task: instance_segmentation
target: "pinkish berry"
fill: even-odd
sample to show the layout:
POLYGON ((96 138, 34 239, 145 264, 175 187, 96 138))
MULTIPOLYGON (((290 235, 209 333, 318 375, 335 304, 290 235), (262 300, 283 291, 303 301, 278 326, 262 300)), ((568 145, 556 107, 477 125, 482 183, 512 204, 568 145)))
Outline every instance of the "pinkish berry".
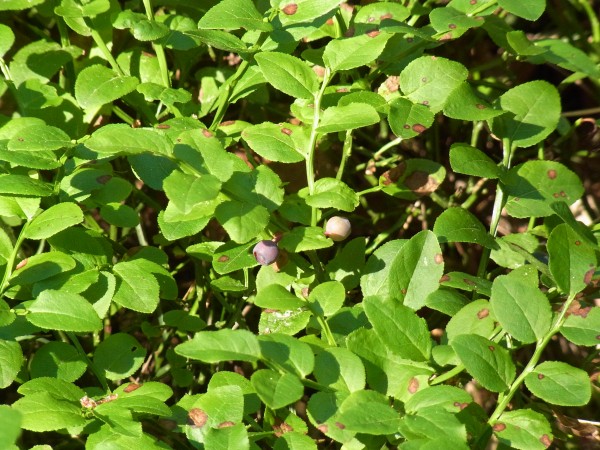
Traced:
POLYGON ((258 263, 262 265, 269 265, 273 263, 277 258, 279 254, 279 250, 276 243, 270 240, 263 240, 258 242, 253 249, 253 254, 258 263))
POLYGON ((351 231, 351 223, 347 218, 338 216, 332 216, 327 222, 325 226, 325 236, 329 237, 334 241, 341 241, 345 239, 350 235, 351 231))

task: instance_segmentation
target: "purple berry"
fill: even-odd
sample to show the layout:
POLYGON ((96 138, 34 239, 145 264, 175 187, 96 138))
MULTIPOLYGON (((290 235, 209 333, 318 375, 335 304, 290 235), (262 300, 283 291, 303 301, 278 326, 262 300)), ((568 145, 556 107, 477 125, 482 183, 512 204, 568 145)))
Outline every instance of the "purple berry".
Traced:
POLYGON ((263 240, 258 242, 253 249, 253 254, 258 263, 262 265, 269 265, 273 263, 277 258, 279 254, 279 250, 276 243, 270 240, 263 240))
POLYGON ((334 241, 342 241, 350 235, 351 231, 351 223, 347 218, 338 216, 332 216, 327 222, 325 226, 325 236, 329 237, 334 241))

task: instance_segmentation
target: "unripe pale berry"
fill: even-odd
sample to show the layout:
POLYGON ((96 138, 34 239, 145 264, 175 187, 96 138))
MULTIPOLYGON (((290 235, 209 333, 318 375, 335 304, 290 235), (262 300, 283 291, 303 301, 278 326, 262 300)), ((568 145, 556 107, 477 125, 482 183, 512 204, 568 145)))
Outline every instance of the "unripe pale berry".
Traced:
POLYGON ((269 265, 273 263, 277 258, 279 254, 279 250, 276 243, 270 240, 263 240, 258 242, 253 249, 253 254, 258 263, 262 265, 269 265))
POLYGON ((351 223, 347 218, 338 216, 332 216, 327 222, 325 226, 325 236, 329 237, 334 241, 341 241, 345 239, 350 235, 351 231, 351 223))

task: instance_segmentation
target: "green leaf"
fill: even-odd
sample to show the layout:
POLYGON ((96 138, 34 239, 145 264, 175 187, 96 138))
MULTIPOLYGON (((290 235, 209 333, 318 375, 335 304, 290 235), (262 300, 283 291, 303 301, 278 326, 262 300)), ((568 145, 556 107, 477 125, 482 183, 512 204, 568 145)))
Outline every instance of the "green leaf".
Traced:
POLYGON ((393 300, 385 300, 377 296, 370 296, 363 299, 363 306, 371 324, 379 337, 386 345, 390 352, 402 358, 417 361, 427 361, 431 353, 431 339, 427 324, 424 319, 418 317, 412 309, 393 300))
POLYGON ((561 327, 560 331, 562 335, 570 341, 578 345, 589 346, 596 346, 600 341, 600 333, 597 332, 600 330, 600 307, 595 306, 588 309, 583 309, 581 314, 573 314, 569 315, 561 327))
POLYGON ((51 151, 72 146, 70 137, 65 132, 58 128, 46 125, 40 126, 34 125, 22 129, 11 138, 8 142, 8 150, 16 152, 36 152, 51 151))
POLYGON ((392 101, 388 118, 389 125, 395 135, 404 139, 408 139, 419 135, 431 126, 434 120, 434 114, 427 106, 420 104, 416 104, 409 100, 401 97, 392 101))
POLYGON ((198 28, 203 29, 217 29, 232 30, 240 28, 244 28, 248 30, 257 30, 265 32, 272 31, 272 26, 267 22, 263 21, 263 18, 251 0, 222 0, 207 11, 198 23, 198 28))
POLYGON ((39 180, 24 175, 8 174, 0 174, 0 194, 9 194, 18 196, 39 197, 44 197, 52 195, 53 191, 49 184, 39 180))
POLYGON ((359 205, 359 198, 355 191, 350 188, 347 184, 334 178, 323 177, 315 181, 313 194, 306 197, 306 204, 315 208, 333 208, 344 211, 351 212, 359 205))
POLYGON ((280 310, 284 311, 307 306, 307 302, 301 299, 287 290, 284 286, 277 284, 271 284, 259 290, 259 291, 254 299, 254 304, 262 308, 280 310))
POLYGON ((379 115, 373 106, 363 103, 353 103, 346 106, 333 106, 326 109, 322 114, 317 131, 323 133, 331 133, 359 128, 374 124, 380 121, 379 115))
POLYGON ((552 317, 551 307, 547 297, 538 289, 537 271, 529 266, 523 266, 507 275, 499 276, 494 280, 490 302, 495 316, 505 330, 517 339, 524 343, 533 343, 545 336, 551 327, 552 317))
POLYGON ((450 94, 443 109, 444 115, 454 119, 472 121, 483 120, 487 120, 500 115, 504 114, 505 111, 496 108, 478 95, 468 82, 463 82, 455 89, 450 94))
POLYGON ((113 272, 116 276, 117 280, 117 286, 113 301, 123 307, 136 311, 144 313, 150 313, 154 311, 158 305, 160 288, 158 282, 154 276, 148 274, 148 271, 136 261, 126 261, 117 263, 113 267, 113 272))
POLYGON ((12 408, 8 405, 0 405, 0 421, 3 425, 0 431, 0 448, 10 449, 17 449, 16 442, 21 432, 21 426, 22 420, 20 412, 12 408))
POLYGON ((501 443, 515 449, 526 450, 545 450, 550 446, 553 440, 552 429, 545 416, 537 412, 530 409, 521 409, 517 410, 504 412, 499 420, 494 424, 495 435, 501 443))
POLYGON ((284 25, 306 22, 310 22, 319 17, 333 14, 329 14, 333 9, 339 7, 339 1, 335 0, 290 0, 288 1, 281 1, 279 5, 280 12, 279 17, 284 25))
POLYGON ((513 146, 522 147, 529 147, 542 141, 557 127, 561 111, 561 103, 560 96, 556 88, 546 81, 536 80, 516 86, 503 94, 497 101, 499 108, 509 113, 492 119, 490 123, 492 131, 499 139, 509 139, 513 146))
MULTIPOLYGON (((4 57, 7 51, 11 48, 15 41, 15 36, 11 28, 4 24, 0 24, 0 57, 4 57)), ((0 10, 4 9, 1 5, 0 10)))
POLYGON ((365 262, 366 243, 364 237, 358 237, 345 244, 341 250, 327 263, 326 268, 330 279, 341 282, 346 290, 351 290, 358 286, 360 281, 360 276, 363 271, 365 262))
POLYGON ((498 0, 498 5, 507 11, 515 15, 531 21, 537 20, 543 13, 546 7, 546 0, 531 0, 524 2, 517 0, 498 0))
POLYGON ((313 371, 315 360, 312 350, 309 345, 302 342, 285 334, 271 333, 272 334, 259 335, 258 340, 261 350, 262 358, 279 369, 292 373, 303 379, 313 371))
POLYGON ((85 395, 85 391, 74 384, 58 379, 46 377, 29 380, 18 388, 19 393, 26 396, 40 392, 48 393, 54 398, 62 400, 67 400, 73 402, 79 402, 80 398, 85 395))
POLYGON ((86 425, 86 420, 81 413, 81 406, 73 402, 56 399, 46 392, 36 392, 20 399, 13 403, 12 407, 22 413, 22 428, 28 430, 37 432, 54 431, 71 427, 80 427, 86 425))
POLYGON ((28 309, 30 313, 26 316, 28 321, 37 326, 44 329, 80 332, 91 332, 100 330, 102 327, 102 322, 91 304, 85 298, 80 295, 62 291, 50 290, 45 290, 39 295, 35 301, 31 303, 28 309))
POLYGON ((324 349, 317 354, 315 360, 314 375, 318 383, 331 389, 338 391, 346 391, 350 393, 364 389, 366 380, 365 368, 361 360, 356 354, 345 348, 338 348, 337 347, 324 349))
POLYGON ((467 144, 461 143, 451 144, 449 157, 452 170, 459 173, 485 178, 495 179, 500 177, 503 173, 501 168, 488 156, 478 149, 467 144))
POLYGON ((46 239, 65 229, 80 223, 83 221, 83 213, 80 207, 74 203, 67 202, 57 204, 49 208, 34 219, 28 226, 24 234, 26 238, 38 240, 46 239))
POLYGON ((488 301, 484 299, 478 299, 465 305, 451 318, 446 327, 446 335, 450 343, 456 336, 466 334, 472 334, 487 337, 491 335, 495 327, 495 317, 488 301))
POLYGON ((220 191, 221 183, 214 175, 204 175, 198 176, 185 174, 175 169, 164 181, 163 186, 165 193, 175 208, 185 215, 190 215, 198 205, 201 210, 204 206, 204 203, 216 198, 220 191))
POLYGON ((472 397, 462 389, 455 386, 445 385, 435 385, 417 392, 405 403, 405 408, 408 413, 415 413, 424 409, 433 407, 454 413, 460 412, 465 406, 473 401, 472 397))
POLYGON ((455 337, 451 343, 452 347, 468 372, 485 388, 493 392, 502 392, 506 390, 515 377, 516 370, 508 351, 497 344, 481 336, 469 334, 463 334, 455 337))
POLYGON ((292 253, 297 253, 303 251, 313 250, 330 247, 333 245, 333 241, 325 236, 322 228, 318 227, 294 227, 291 231, 284 234, 278 245, 282 249, 284 249, 292 253))
POLYGON ((548 266, 553 277, 560 290, 571 297, 583 290, 590 282, 596 268, 597 260, 594 248, 581 238, 571 227, 566 224, 560 224, 552 230, 547 242, 547 247, 549 258, 548 266))
POLYGON ((535 216, 540 217, 545 217, 555 214, 551 204, 558 201, 563 201, 570 205, 581 197, 584 191, 583 185, 577 175, 562 164, 552 161, 540 161, 532 160, 516 166, 508 171, 501 179, 508 196, 506 206, 507 211, 512 217, 522 218, 535 216))
POLYGON ((448 446, 448 448, 463 448, 456 446, 455 442, 465 442, 467 437, 466 427, 459 419, 457 415, 437 407, 428 407, 420 410, 415 414, 404 416, 400 424, 399 431, 410 441, 421 439, 429 439, 433 440, 444 439, 442 446, 448 446))
POLYGON ((231 426, 227 421, 227 426, 223 426, 219 428, 211 428, 207 431, 204 442, 206 450, 223 450, 234 449, 245 450, 250 449, 250 442, 247 429, 244 423, 237 423, 231 426))
POLYGON ((9 386, 16 378, 24 361, 23 353, 19 342, 0 339, 0 388, 3 389, 9 386))
POLYGON ((224 329, 217 331, 203 331, 196 333, 193 339, 178 345, 174 348, 176 353, 187 358, 198 360, 208 363, 233 360, 255 362, 261 357, 261 353, 259 343, 257 337, 247 330, 237 330, 224 329))
POLYGON ((343 284, 337 281, 328 281, 318 285, 310 291, 309 298, 310 306, 311 310, 316 311, 321 316, 331 316, 337 312, 343 305, 345 298, 345 289, 343 284))
POLYGON ((251 382, 259 397, 269 408, 278 409, 295 402, 301 398, 304 392, 304 388, 298 377, 289 373, 281 374, 269 369, 262 369, 253 373, 251 377, 251 382))
POLYGON ((359 390, 351 394, 344 400, 340 406, 337 420, 346 430, 358 433, 364 433, 376 435, 383 435, 397 433, 400 422, 400 414, 389 405, 386 397, 376 392, 367 390, 359 390))
POLYGON ((120 380, 131 376, 140 368, 143 363, 146 356, 146 350, 134 337, 124 333, 117 333, 109 336, 98 345, 95 350, 93 360, 94 364, 99 370, 103 371, 105 377, 111 380, 120 380))
POLYGON ((255 58, 266 80, 277 89, 292 97, 299 98, 311 99, 315 96, 319 89, 319 83, 316 75, 310 67, 303 61, 293 56, 274 52, 263 52, 256 55, 255 58))
POLYGON ((73 382, 80 378, 87 369, 87 363, 83 356, 72 346, 64 342, 56 341, 52 341, 47 343, 37 350, 30 364, 30 372, 32 378, 47 377, 57 378, 69 382, 73 382))
POLYGON ((76 263, 74 259, 68 255, 61 252, 49 252, 35 255, 34 255, 20 262, 9 280, 11 285, 23 285, 32 284, 39 281, 44 280, 65 271, 71 270, 75 267, 76 263))
POLYGON ((317 450, 317 445, 314 440, 310 437, 306 435, 299 432, 294 431, 290 431, 285 433, 276 440, 272 450, 317 450))
POLYGON ((491 249, 497 249, 498 245, 493 237, 488 233, 483 224, 472 214, 467 210, 460 207, 452 207, 447 209, 436 219, 433 231, 438 237, 439 243, 454 242, 469 242, 478 244, 491 249))
POLYGON ((451 4, 447 6, 433 9, 429 15, 429 17, 432 27, 438 32, 439 40, 446 40, 458 38, 470 29, 481 26, 483 22, 479 17, 465 14, 458 10, 453 8, 451 4))
POLYGON ((529 62, 537 63, 550 62, 573 72, 581 72, 591 77, 596 77, 600 76, 600 70, 588 54, 568 42, 558 39, 543 39, 535 41, 534 48, 538 49, 538 53, 528 58, 529 62))
POLYGON ((400 74, 400 86, 403 92, 411 101, 428 106, 433 113, 439 112, 444 106, 451 93, 460 86, 466 79, 468 75, 467 69, 460 63, 443 58, 432 56, 425 56, 412 60, 400 74))
POLYGON ((133 35, 137 40, 142 41, 154 41, 159 39, 165 36, 169 33, 169 29, 165 24, 152 20, 144 19, 138 21, 134 23, 131 29, 133 35))
POLYGON ((585 406, 590 400, 592 391, 589 377, 587 373, 581 369, 572 366, 566 363, 557 361, 547 361, 540 364, 530 373, 525 378, 525 383, 527 387, 534 395, 551 404, 563 406, 585 406))
POLYGON ((385 298, 392 298, 396 293, 396 286, 392 284, 389 274, 392 263, 397 256, 402 247, 406 244, 407 240, 392 240, 379 247, 368 260, 363 272, 360 283, 362 292, 364 296, 379 295, 385 298))
POLYGON ((183 31, 183 34, 195 40, 198 39, 208 46, 222 50, 240 54, 248 51, 248 49, 244 43, 236 36, 228 32, 220 30, 211 30, 204 29, 200 30, 183 31))
POLYGON ((166 155, 170 155, 171 151, 171 144, 168 138, 155 129, 137 128, 132 128, 123 124, 109 124, 95 131, 89 139, 85 142, 85 146, 89 149, 98 153, 100 157, 116 155, 138 155, 144 153, 148 153, 166 155))
POLYGON ((348 38, 331 40, 326 46, 323 55, 323 60, 326 66, 333 72, 348 70, 373 63, 382 52, 387 42, 393 35, 379 32, 375 30, 362 35, 348 38))
POLYGON ((269 222, 269 212, 264 206, 247 203, 235 200, 230 200, 218 205, 215 211, 215 215, 217 219, 230 236, 232 240, 238 243, 245 243, 253 239, 263 231, 269 222))
POLYGON ((242 133, 243 138, 253 150, 262 157, 274 162, 292 163, 299 162, 304 160, 303 150, 297 148, 294 140, 292 137, 293 133, 301 133, 300 129, 287 124, 278 125, 270 122, 265 122, 258 125, 251 126, 244 129, 242 133))
POLYGON ((296 309, 283 311, 266 309, 261 313, 259 324, 259 333, 281 333, 289 335, 294 335, 305 329, 312 315, 310 311, 300 308, 294 308, 296 309))
POLYGON ((87 110, 96 109, 107 103, 110 103, 135 90, 136 87, 139 82, 137 78, 129 76, 121 76, 111 69, 100 65, 92 65, 82 70, 79 74, 75 83, 75 96, 80 106, 87 110))
POLYGON ((237 270, 256 266, 257 262, 250 250, 255 244, 255 240, 244 244, 238 244, 233 241, 228 242, 219 246, 214 252, 211 259, 214 270, 219 274, 223 275, 233 272, 237 270))
POLYGON ((104 205, 100 208, 100 214, 104 220, 110 224, 118 227, 135 228, 139 223, 138 213, 130 206, 115 202, 111 202, 104 205))
POLYGON ((110 4, 108 0, 95 0, 88 2, 79 2, 75 0, 62 0, 60 6, 55 7, 55 13, 60 16, 67 18, 74 18, 93 17, 109 10, 110 4))

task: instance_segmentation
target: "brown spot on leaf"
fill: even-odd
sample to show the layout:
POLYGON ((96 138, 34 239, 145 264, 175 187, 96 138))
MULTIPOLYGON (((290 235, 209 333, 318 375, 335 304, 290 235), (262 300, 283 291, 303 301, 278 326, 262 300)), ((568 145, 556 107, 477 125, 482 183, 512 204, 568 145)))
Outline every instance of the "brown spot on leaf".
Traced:
POLYGON ((477 0, 470 0, 469 4, 470 3, 472 5, 473 5, 477 4, 477 0))
POLYGON ((335 426, 341 430, 343 430, 347 427, 345 425, 339 422, 335 422, 335 426))
POLYGON ((438 39, 441 41, 448 41, 453 39, 452 34, 449 32, 443 35, 438 39))
POLYGON ((405 294, 406 296, 407 290, 406 288, 402 288, 401 291, 401 292, 404 296, 405 294))
POLYGON ((382 174, 384 180, 383 184, 388 185, 397 182, 404 173, 406 168, 406 164, 402 161, 399 165, 387 171, 382 174))
POLYGON ((552 194, 553 196, 553 198, 559 198, 560 194, 556 192, 552 194))
POLYGON ((473 281, 467 278, 465 278, 464 277, 463 282, 466 284, 470 286, 476 286, 476 283, 473 281))
POLYGON ((292 130, 288 128, 282 128, 281 131, 282 133, 288 135, 289 137, 292 133, 292 130))
POLYGON ((213 133, 210 131, 206 129, 204 129, 203 131, 202 129, 202 133, 205 137, 209 138, 213 137, 213 133))
POLYGON ((156 128, 161 129, 170 129, 170 125, 166 124, 158 124, 156 127, 156 128))
POLYGON ((96 178, 96 181, 100 184, 104 185, 113 178, 111 177, 113 176, 106 174, 104 175, 102 175, 96 178))
POLYGON ((372 23, 374 20, 375 22, 375 18, 371 16, 370 15, 367 19, 367 23, 372 23))
POLYGON ((24 138, 20 137, 17 139, 19 142, 23 142, 24 140, 24 138))
POLYGON ((234 125, 236 121, 234 120, 228 120, 230 121, 225 121, 221 123, 220 122, 220 126, 227 126, 234 125))
POLYGON ((485 309, 480 310, 477 314, 478 319, 483 319, 489 316, 489 309, 487 308, 483 308, 485 309))
POLYGON ((448 25, 448 28, 451 29, 456 29, 457 26, 455 26, 457 25, 452 23, 448 25))
POLYGON ((540 380, 544 379, 545 377, 544 375, 540 373, 540 374, 537 375, 537 378, 540 380))
POLYGON ((422 83, 426 83, 427 81, 427 77, 422 77, 421 80, 422 83))
POLYGON ((426 129, 426 127, 424 125, 420 124, 415 124, 413 125, 412 126, 412 130, 419 134, 425 131, 426 129))
POLYGON ((449 275, 445 274, 440 278, 439 282, 442 283, 449 281, 451 280, 449 279, 451 279, 449 275))
POLYGON ((294 3, 291 3, 282 8, 282 12, 287 15, 293 15, 297 12, 298 6, 298 5, 294 3))
POLYGON ((552 439, 546 434, 545 434, 540 438, 540 442, 547 448, 552 444, 552 439))
POLYGON ((582 245, 581 244, 581 241, 577 240, 576 242, 575 240, 575 245, 578 246, 582 245))
POLYGON ((134 391, 140 388, 141 386, 141 384, 135 383, 130 383, 124 390, 125 393, 129 393, 134 391))
POLYGON ((411 128, 410 125, 406 124, 402 127, 405 129, 410 129, 411 128))
POLYGON ((506 429, 506 425, 502 423, 497 423, 493 425, 493 431, 498 432, 500 432, 506 429))
POLYGON ((347 88, 340 88, 336 89, 336 92, 339 93, 344 93, 349 92, 349 89, 347 88))
POLYGON ((442 254, 441 253, 437 253, 434 257, 434 260, 436 264, 440 264, 444 262, 444 259, 442 254))
POLYGON ((219 424, 218 423, 218 428, 225 428, 230 427, 235 425, 235 423, 231 421, 225 421, 219 424))
POLYGON ((487 347, 489 348, 488 349, 492 352, 496 351, 495 350, 495 346, 491 345, 487 347))
POLYGON ((421 103, 425 106, 428 106, 430 102, 426 100, 425 100, 421 103))
POLYGON ((406 39, 407 43, 412 43, 414 40, 415 39, 411 37, 407 37, 406 39))
POLYGON ((391 76, 386 79, 385 84, 386 88, 391 92, 397 92, 399 89, 399 76, 391 76))
POLYGON ((555 179, 557 175, 557 174, 556 170, 552 169, 549 169, 547 173, 548 178, 553 179, 555 179))
POLYGON ((316 427, 316 428, 324 434, 328 432, 328 426, 325 424, 321 424, 316 427))
POLYGON ((333 18, 328 18, 330 19, 327 19, 326 23, 328 26, 332 26, 334 23, 333 18))
POLYGON ((16 270, 18 270, 25 266, 28 262, 28 258, 24 258, 26 259, 21 260, 17 265, 15 269, 16 270))
POLYGON ((206 412, 199 408, 192 408, 188 413, 188 417, 190 424, 196 427, 202 427, 207 423, 208 416, 206 412))
POLYGON ((380 33, 380 31, 378 30, 371 30, 366 33, 367 36, 373 38, 379 35, 380 33))
POLYGON ((224 263, 225 262, 229 261, 230 257, 226 255, 223 255, 218 258, 218 262, 224 263))
POLYGON ((595 267, 593 267, 587 271, 584 276, 584 283, 587 285, 591 283, 595 272, 595 267))
POLYGON ((393 14, 391 13, 388 13, 384 14, 380 16, 380 20, 391 19, 393 18, 393 14))
POLYGON ((412 394, 416 393, 418 391, 419 387, 419 382, 417 378, 413 377, 410 381, 408 387, 408 392, 412 394))
POLYGON ((564 198, 565 196, 566 198, 566 193, 564 191, 560 191, 559 196, 564 198))
POLYGON ((478 104, 480 103, 476 104, 476 108, 481 110, 486 109, 486 106, 482 104, 478 104))
POLYGON ((275 436, 279 437, 285 433, 289 432, 294 431, 293 427, 286 422, 276 417, 274 425, 272 427, 274 431, 275 436))

